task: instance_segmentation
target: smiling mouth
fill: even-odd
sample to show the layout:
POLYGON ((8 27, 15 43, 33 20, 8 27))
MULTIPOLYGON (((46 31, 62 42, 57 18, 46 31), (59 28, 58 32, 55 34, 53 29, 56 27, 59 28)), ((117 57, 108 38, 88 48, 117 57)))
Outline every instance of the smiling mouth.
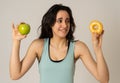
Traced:
POLYGON ((67 31, 67 29, 60 29, 62 30, 58 30, 64 33, 68 32, 67 31))

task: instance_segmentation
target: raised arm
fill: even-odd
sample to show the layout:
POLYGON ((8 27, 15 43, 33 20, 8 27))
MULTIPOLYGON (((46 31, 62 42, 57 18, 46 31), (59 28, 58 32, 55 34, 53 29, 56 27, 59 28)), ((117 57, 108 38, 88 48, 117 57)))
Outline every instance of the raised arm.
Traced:
POLYGON ((75 47, 76 45, 76 53, 78 57, 79 55, 79 57, 82 61, 91 74, 99 81, 101 82, 99 83, 108 83, 109 79, 109 73, 108 68, 106 62, 104 58, 103 52, 101 46, 102 48, 102 34, 100 35, 93 33, 92 36, 92 40, 94 51, 96 56, 96 60, 94 60, 87 46, 87 44, 86 46, 83 42, 77 41, 75 47))
POLYGON ((12 39, 13 37, 12 51, 10 59, 10 75, 11 79, 16 80, 23 76, 29 69, 31 67, 35 60, 37 55, 35 49, 36 48, 35 45, 35 41, 33 42, 32 43, 29 47, 27 52, 26 53, 25 57, 24 57, 21 61, 19 56, 20 52, 20 48, 21 40, 25 38, 27 36, 25 35, 21 35, 18 30, 18 28, 13 25, 15 24, 12 24, 12 39))

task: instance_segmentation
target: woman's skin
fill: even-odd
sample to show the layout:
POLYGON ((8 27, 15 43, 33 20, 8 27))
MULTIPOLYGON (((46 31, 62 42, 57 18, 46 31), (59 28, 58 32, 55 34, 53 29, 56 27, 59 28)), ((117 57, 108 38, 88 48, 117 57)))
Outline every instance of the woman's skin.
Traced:
MULTIPOLYGON (((102 34, 92 33, 92 43, 94 51, 96 58, 96 62, 93 58, 90 52, 88 47, 87 46, 84 42, 80 41, 79 40, 75 42, 74 52, 75 62, 79 59, 81 59, 83 63, 90 73, 101 83, 108 83, 109 79, 109 74, 106 62, 105 61, 102 49, 102 44, 103 32, 102 34)), ((30 68, 37 58, 40 63, 40 59, 42 54, 44 42, 44 39, 35 39, 30 45, 26 53, 24 58, 20 61, 20 56, 19 58, 20 50, 21 40, 27 37, 27 35, 21 35, 18 30, 17 28, 18 27, 13 24, 12 25, 12 36, 13 40, 12 51, 10 63, 10 72, 11 78, 15 80, 18 79, 24 75, 30 68)), ((53 36, 50 41, 50 56, 52 60, 59 60, 64 59, 67 53, 68 45, 68 40, 66 39, 66 35, 68 34, 70 27, 70 18, 68 13, 64 10, 60 10, 57 14, 56 18, 56 22, 55 23, 52 27, 53 36), (60 54, 61 54, 61 56, 57 55, 60 54)))

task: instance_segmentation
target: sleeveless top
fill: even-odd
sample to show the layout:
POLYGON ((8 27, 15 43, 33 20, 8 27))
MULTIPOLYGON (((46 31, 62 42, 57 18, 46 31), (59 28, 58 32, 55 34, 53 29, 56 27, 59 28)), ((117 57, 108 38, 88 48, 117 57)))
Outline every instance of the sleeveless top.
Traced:
POLYGON ((74 81, 74 72, 75 68, 74 59, 74 41, 70 41, 68 50, 67 54, 63 60, 58 61, 54 61, 50 58, 49 51, 49 38, 45 38, 44 41, 44 45, 43 52, 41 58, 41 59, 38 65, 39 67, 40 79, 40 83, 73 83, 74 81))

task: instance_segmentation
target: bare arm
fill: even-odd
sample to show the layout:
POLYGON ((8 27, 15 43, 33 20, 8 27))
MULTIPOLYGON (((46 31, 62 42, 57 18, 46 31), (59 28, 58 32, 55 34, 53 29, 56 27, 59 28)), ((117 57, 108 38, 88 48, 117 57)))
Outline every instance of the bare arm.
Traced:
POLYGON ((20 46, 21 40, 25 38, 27 36, 25 35, 20 35, 20 33, 18 31, 17 27, 13 26, 15 25, 13 23, 12 28, 13 34, 12 32, 13 40, 12 51, 10 59, 10 73, 11 79, 14 79, 15 80, 20 78, 21 77, 27 72, 34 62, 36 58, 36 54, 37 55, 35 50, 36 46, 35 48, 35 43, 34 42, 30 45, 26 54, 23 60, 21 62, 20 59, 19 54, 20 50, 20 46))
MULTIPOLYGON (((103 33, 99 35, 100 34, 92 33, 92 41, 94 50, 96 57, 97 66, 97 70, 99 78, 100 83, 108 83, 109 79, 109 72, 106 61, 105 60, 102 49, 102 43, 103 33)), ((104 32, 104 31, 103 30, 103 32, 104 32)))
POLYGON ((86 67, 95 78, 101 82, 99 83, 108 83, 109 79, 109 73, 106 62, 105 61, 102 50, 101 46, 102 40, 102 35, 100 35, 92 34, 92 38, 93 46, 95 53, 96 57, 96 61, 94 60, 87 46, 82 42, 77 42, 76 45, 77 54, 78 54, 80 59, 82 60, 86 67))

